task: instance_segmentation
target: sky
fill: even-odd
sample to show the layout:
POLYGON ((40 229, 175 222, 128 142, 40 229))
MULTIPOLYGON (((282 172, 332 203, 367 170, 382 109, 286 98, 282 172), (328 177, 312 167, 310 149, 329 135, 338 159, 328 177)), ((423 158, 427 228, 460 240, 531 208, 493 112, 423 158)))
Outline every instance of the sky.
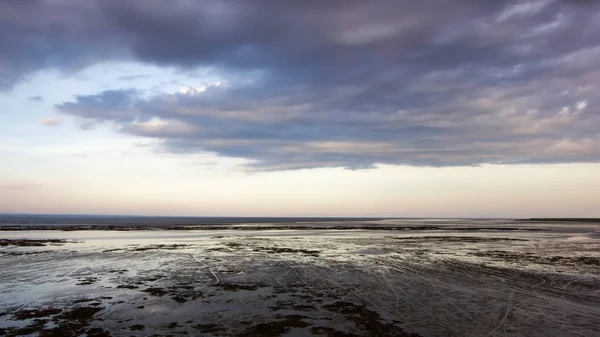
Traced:
POLYGON ((600 1, 568 0, 480 1, 471 0, 373 1, 274 1, 239 1, 51 0, 7 0, 0 2, 0 213, 50 213, 227 216, 505 217, 600 217, 600 1))

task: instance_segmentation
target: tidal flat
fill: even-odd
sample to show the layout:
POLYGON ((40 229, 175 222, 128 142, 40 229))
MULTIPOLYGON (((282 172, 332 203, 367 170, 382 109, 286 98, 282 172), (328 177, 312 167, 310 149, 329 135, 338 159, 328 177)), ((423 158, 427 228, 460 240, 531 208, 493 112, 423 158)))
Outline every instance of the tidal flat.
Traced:
POLYGON ((137 228, 125 231, 102 228, 11 228, 0 233, 0 336, 13 336, 413 336, 600 336, 600 224, 592 222, 579 223, 482 220, 378 220, 370 222, 328 222, 285 224, 238 224, 234 226, 170 228, 137 228))

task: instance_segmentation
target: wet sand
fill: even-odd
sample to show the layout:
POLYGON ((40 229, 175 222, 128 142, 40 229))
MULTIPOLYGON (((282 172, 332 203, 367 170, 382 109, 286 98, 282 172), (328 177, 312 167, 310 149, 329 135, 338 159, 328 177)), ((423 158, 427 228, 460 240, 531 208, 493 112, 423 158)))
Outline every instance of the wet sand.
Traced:
POLYGON ((332 228, 332 223, 300 224, 304 229, 263 228, 264 224, 234 228, 109 231, 105 229, 68 231, 56 230, 13 230, 0 233, 0 335, 80 336, 311 336, 600 336, 600 248, 598 224, 530 223, 479 222, 475 224, 436 222, 394 223, 379 221, 377 225, 388 229, 365 230, 362 223, 352 223, 342 229, 332 228))

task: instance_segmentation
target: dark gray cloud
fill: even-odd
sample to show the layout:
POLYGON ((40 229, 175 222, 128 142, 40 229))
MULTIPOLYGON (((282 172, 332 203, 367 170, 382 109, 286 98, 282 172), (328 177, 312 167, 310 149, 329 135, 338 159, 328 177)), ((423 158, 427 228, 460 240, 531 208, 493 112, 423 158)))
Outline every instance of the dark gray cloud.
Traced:
POLYGON ((43 97, 39 96, 32 96, 28 98, 29 101, 34 102, 43 102, 43 97))
POLYGON ((445 69, 476 62, 479 67, 516 65, 574 51, 597 43, 600 39, 596 33, 597 16, 593 12, 600 7, 596 2, 554 1, 480 1, 464 0, 450 1, 428 0, 416 2, 388 1, 231 1, 173 1, 168 6, 158 1, 57 1, 3 1, 0 31, 0 45, 2 84, 7 87, 33 71, 50 67, 71 71, 93 63, 116 59, 133 59, 160 65, 193 68, 200 66, 220 67, 231 70, 279 70, 291 76, 281 77, 293 82, 318 80, 324 86, 391 70, 404 74, 407 70, 404 65, 410 63, 410 71, 418 73, 424 70, 445 69))
POLYGON ((100 122, 105 120, 124 121, 131 120, 137 116, 136 112, 129 109, 137 99, 134 95, 138 92, 134 89, 127 90, 108 90, 96 95, 77 96, 74 102, 69 102, 59 105, 61 111, 68 114, 76 115, 84 119, 95 120, 100 122))
POLYGON ((193 72, 206 66, 223 72, 225 83, 183 93, 144 94, 133 90, 110 91, 84 96, 57 106, 60 111, 78 117, 88 123, 113 122, 124 132, 161 140, 165 151, 178 152, 213 151, 223 155, 255 159, 257 168, 268 169, 332 166, 365 167, 377 163, 424 165, 469 165, 483 163, 593 162, 600 160, 600 135, 597 131, 600 69, 600 2, 545 0, 517 1, 345 1, 178 1, 167 5, 157 1, 87 1, 77 2, 7 1, 0 23, 0 87, 8 88, 35 70, 53 68, 69 72, 97 62, 126 59, 193 72))

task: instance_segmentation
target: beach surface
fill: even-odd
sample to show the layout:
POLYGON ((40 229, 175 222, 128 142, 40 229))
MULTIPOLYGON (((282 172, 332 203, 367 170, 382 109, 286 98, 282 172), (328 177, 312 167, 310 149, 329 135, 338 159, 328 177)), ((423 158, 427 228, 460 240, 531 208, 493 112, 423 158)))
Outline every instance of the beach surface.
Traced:
POLYGON ((226 224, 218 225, 95 225, 59 224, 49 227, 41 225, 4 224, 0 233, 0 335, 65 336, 404 336, 600 336, 600 223, 593 222, 433 219, 380 220, 226 224))

